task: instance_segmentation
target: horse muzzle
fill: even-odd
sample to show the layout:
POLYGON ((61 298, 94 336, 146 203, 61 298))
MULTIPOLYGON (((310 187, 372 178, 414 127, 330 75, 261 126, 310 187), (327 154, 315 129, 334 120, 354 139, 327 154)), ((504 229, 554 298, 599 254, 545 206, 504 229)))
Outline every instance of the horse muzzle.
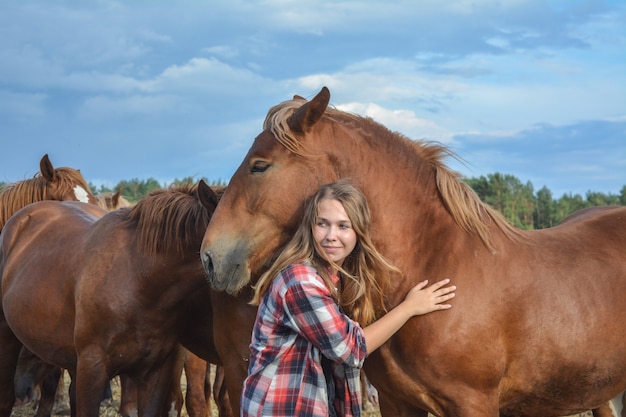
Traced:
POLYGON ((224 256, 220 256, 220 254, 209 249, 201 252, 201 261, 207 275, 206 280, 210 287, 217 291, 223 291, 234 295, 248 283, 250 279, 250 275, 247 261, 242 261, 244 258, 232 252, 224 256))

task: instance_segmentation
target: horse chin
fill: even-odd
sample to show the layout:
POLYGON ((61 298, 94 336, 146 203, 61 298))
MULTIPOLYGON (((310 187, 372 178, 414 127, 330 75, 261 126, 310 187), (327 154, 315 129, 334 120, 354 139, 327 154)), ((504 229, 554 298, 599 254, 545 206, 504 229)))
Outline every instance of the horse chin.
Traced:
POLYGON ((221 291, 225 292, 230 295, 236 296, 242 288, 244 288, 246 284, 249 280, 240 280, 236 281, 228 280, 226 281, 210 281, 209 284, 212 289, 216 291, 221 291))
POLYGON ((227 282, 227 286, 225 287, 224 291, 229 294, 235 296, 240 292, 240 290, 244 288, 249 281, 249 277, 244 280, 232 281, 227 282))
POLYGON ((241 265, 235 265, 229 273, 223 275, 216 273, 214 269, 207 269, 208 274, 207 277, 207 282, 212 289, 218 291, 223 291, 231 295, 235 295, 250 282, 250 275, 247 268, 241 268, 241 265))

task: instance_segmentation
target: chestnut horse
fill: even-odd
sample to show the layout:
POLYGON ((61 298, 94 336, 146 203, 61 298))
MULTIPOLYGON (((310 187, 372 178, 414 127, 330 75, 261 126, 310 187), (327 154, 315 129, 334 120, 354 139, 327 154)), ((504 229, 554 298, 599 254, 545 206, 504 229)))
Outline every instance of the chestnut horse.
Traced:
POLYGON ((188 318, 177 312, 185 311, 185 298, 206 285, 204 270, 198 259, 198 249, 211 214, 217 203, 216 194, 202 180, 196 187, 187 186, 155 191, 132 208, 120 209, 102 216, 102 209, 95 206, 69 202, 38 202, 25 207, 11 217, 0 236, 0 272, 2 279, 2 315, 0 322, 0 405, 0 416, 9 416, 13 402, 13 377, 18 354, 22 344, 42 359, 68 370, 72 379, 70 390, 72 415, 84 417, 97 415, 104 387, 113 376, 121 374, 129 376, 137 387, 139 415, 157 415, 168 407, 167 396, 171 386, 170 377, 182 360, 178 346, 179 333, 188 318))
MULTIPOLYGON (((499 213, 487 205, 442 160, 454 154, 443 145, 411 140, 369 119, 329 108, 330 92, 324 87, 310 102, 298 97, 271 108, 261 131, 229 183, 206 232, 200 251, 212 288, 235 294, 257 279, 291 235, 302 216, 304 202, 323 184, 349 177, 365 194, 371 206, 373 240, 384 255, 404 272, 390 283, 385 308, 395 307, 418 281, 448 278, 459 288, 452 309, 414 318, 365 361, 366 374, 379 391, 381 412, 389 416, 426 416, 427 411, 439 416, 566 416, 599 407, 626 388, 626 214, 626 207, 611 207, 550 229, 527 231, 514 228, 499 213)), ((237 324, 231 319, 230 328, 250 328, 249 317, 237 324)))
MULTIPOLYGON (((79 201, 92 204, 97 204, 97 199, 91 192, 89 187, 79 170, 68 167, 62 167, 54 168, 47 153, 40 160, 40 172, 36 174, 30 179, 22 180, 4 185, 0 191, 0 232, 9 218, 17 211, 30 203, 47 200, 62 201, 79 201)), ((39 404, 38 415, 46 415, 46 410, 51 409, 55 390, 54 379, 60 377, 60 370, 51 368, 44 363, 37 363, 36 369, 28 370, 36 374, 35 378, 41 377, 41 382, 45 382, 42 386, 43 403, 39 404), (39 414, 40 409, 43 414, 39 414)), ((30 399, 32 386, 20 384, 19 388, 17 402, 19 404, 30 399)), ((39 362, 38 358, 34 360, 29 352, 23 352, 23 358, 29 358, 23 366, 29 365, 33 362, 39 362)), ((35 382, 31 378, 30 383, 35 382)), ((26 381, 17 381, 21 383, 26 381)))
POLYGON ((64 201, 79 201, 94 204, 98 204, 96 197, 92 194, 88 185, 78 169, 66 167, 54 168, 47 154, 40 159, 40 172, 35 174, 33 178, 5 184, 0 191, 0 231, 11 216, 18 210, 30 203, 47 200, 64 201))
POLYGON ((121 195, 122 187, 115 192, 116 193, 107 192, 96 195, 97 201, 99 206, 104 209, 108 211, 116 210, 117 208, 129 207, 133 205, 125 198, 121 195))

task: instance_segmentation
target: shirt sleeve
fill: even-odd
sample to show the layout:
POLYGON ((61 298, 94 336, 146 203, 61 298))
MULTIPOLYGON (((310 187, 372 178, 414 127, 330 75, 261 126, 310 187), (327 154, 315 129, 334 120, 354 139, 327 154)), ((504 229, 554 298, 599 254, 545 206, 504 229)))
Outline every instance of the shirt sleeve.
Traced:
POLYGON ((285 313, 287 319, 284 324, 291 327, 318 348, 324 356, 337 363, 341 363, 347 366, 361 368, 367 355, 365 340, 363 331, 359 324, 341 312, 327 287, 317 274, 299 274, 290 281, 283 296, 285 313))

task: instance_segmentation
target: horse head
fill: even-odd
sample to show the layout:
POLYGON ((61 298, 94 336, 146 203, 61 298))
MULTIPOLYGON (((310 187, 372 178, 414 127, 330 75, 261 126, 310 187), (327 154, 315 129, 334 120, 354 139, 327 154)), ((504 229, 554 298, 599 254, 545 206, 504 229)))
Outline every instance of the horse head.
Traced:
POLYGON ((232 178, 213 216, 202 245, 201 258, 208 275, 208 279, 213 288, 235 294, 252 280, 272 258, 275 249, 285 243, 301 216, 304 201, 323 183, 331 181, 335 174, 323 164, 316 166, 323 154, 315 132, 328 106, 330 94, 326 87, 309 102, 296 95, 293 100, 271 108, 264 123, 264 130, 255 139, 251 148, 232 178), (291 183, 285 177, 300 181, 298 172, 315 173, 314 178, 306 180, 306 184, 302 186, 291 183), (229 223, 228 231, 219 225, 229 223), (292 155, 303 155, 295 160, 292 155))

